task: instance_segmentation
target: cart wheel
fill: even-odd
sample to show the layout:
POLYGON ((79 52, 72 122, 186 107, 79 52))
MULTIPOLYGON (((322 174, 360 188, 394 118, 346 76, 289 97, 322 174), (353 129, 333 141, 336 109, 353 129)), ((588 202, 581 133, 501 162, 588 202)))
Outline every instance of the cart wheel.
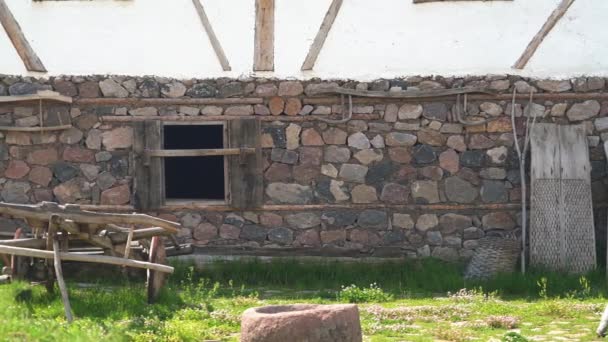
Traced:
MULTIPOLYGON (((147 269, 147 287, 148 303, 154 303, 158 297, 161 289, 164 284, 165 279, 166 275, 162 272, 147 269)), ((166 264, 166 254, 165 247, 163 241, 161 237, 156 236, 151 239, 151 242, 149 252, 149 261, 155 263, 166 264)))
MULTIPOLYGON (((24 279, 26 278, 30 268, 29 266, 28 257, 12 255, 11 257, 10 264, 11 274, 14 279, 24 279)), ((22 232, 22 228, 17 228, 14 235, 14 239, 18 239, 21 238, 22 232)))

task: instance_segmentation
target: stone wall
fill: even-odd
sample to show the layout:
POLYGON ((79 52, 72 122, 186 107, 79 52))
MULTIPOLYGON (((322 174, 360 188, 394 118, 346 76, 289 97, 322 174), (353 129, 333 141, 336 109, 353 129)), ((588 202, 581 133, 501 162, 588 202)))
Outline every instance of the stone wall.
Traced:
MULTIPOLYGON (((318 97, 313 94, 328 84, 363 90, 432 89, 480 86, 507 95, 515 88, 518 94, 537 93, 537 100, 529 107, 524 95, 518 99, 515 108, 517 129, 523 133, 526 112, 544 122, 583 123, 587 128, 593 170, 592 175, 595 205, 600 205, 605 199, 605 158, 600 142, 608 139, 608 103, 600 93, 606 91, 606 81, 600 78, 583 78, 563 81, 522 79, 514 76, 492 76, 464 78, 418 77, 362 83, 348 81, 328 82, 313 80, 306 82, 256 79, 178 80, 157 78, 101 77, 70 77, 41 80, 6 76, 0 78, 0 95, 19 95, 50 88, 75 99, 71 106, 44 103, 45 110, 69 114, 74 127, 66 131, 34 133, 5 132, 0 143, 0 195, 3 201, 22 203, 53 201, 84 204, 124 211, 132 210, 133 146, 132 121, 144 116, 187 117, 191 120, 254 115, 263 117, 261 141, 263 146, 265 207, 245 212, 235 212, 226 207, 165 207, 158 214, 181 222, 184 227, 178 237, 210 251, 229 252, 238 249, 259 253, 292 250, 307 254, 332 254, 363 256, 434 256, 449 260, 469 257, 481 237, 488 235, 519 236, 520 179, 510 120, 511 106, 509 97, 471 97, 466 108, 467 119, 499 118, 485 125, 465 127, 455 120, 455 98, 418 100, 355 98, 354 119, 345 124, 330 124, 312 119, 320 115, 340 114, 342 107, 338 96, 318 97), (230 99, 195 105, 187 101, 191 98, 230 99), (172 99, 169 105, 153 99, 172 99)), ((40 126, 38 103, 0 105, 0 126, 40 126)), ((3 222, 7 229, 14 229, 14 224, 3 222)))

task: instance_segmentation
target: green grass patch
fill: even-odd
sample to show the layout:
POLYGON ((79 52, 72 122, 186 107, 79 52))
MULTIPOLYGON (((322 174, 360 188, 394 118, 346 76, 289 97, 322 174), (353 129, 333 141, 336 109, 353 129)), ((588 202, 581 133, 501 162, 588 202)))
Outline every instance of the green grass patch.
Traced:
POLYGON ((157 304, 148 306, 142 279, 130 279, 117 272, 114 278, 98 278, 93 285, 84 286, 79 283, 92 278, 68 279, 68 287, 76 321, 70 325, 65 322, 62 305, 58 293, 48 294, 43 286, 32 286, 21 282, 0 286, 0 337, 4 341, 198 341, 210 339, 226 341, 238 341, 241 313, 247 308, 265 305, 299 303, 333 303, 356 302, 360 307, 362 326, 366 341, 433 341, 439 339, 452 341, 487 340, 518 342, 543 338, 547 341, 561 339, 591 341, 606 298, 603 273, 596 272, 580 277, 533 271, 525 275, 503 275, 485 282, 467 282, 461 277, 462 267, 433 260, 411 262, 392 262, 371 264, 351 263, 298 263, 294 261, 254 262, 222 262, 207 266, 198 271, 188 264, 178 263, 157 304))

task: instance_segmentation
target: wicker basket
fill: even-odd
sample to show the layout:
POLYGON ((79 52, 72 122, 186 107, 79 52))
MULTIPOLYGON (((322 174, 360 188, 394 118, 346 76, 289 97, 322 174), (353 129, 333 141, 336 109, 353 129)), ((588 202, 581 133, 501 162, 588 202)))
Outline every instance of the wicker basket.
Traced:
POLYGON ((498 237, 487 237, 479 240, 479 245, 476 250, 465 271, 465 279, 487 279, 501 273, 510 273, 515 270, 521 249, 520 242, 515 239, 510 239, 498 237))

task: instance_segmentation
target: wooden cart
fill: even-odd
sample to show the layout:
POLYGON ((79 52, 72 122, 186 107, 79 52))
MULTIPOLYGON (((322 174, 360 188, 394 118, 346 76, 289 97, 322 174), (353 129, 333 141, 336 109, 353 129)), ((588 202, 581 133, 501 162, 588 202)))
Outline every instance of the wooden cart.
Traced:
POLYGON ((147 269, 148 302, 154 302, 163 285, 166 274, 173 272, 173 268, 165 265, 166 255, 163 236, 171 237, 176 249, 180 248, 173 235, 181 226, 177 223, 138 213, 124 214, 97 212, 83 210, 77 205, 61 205, 47 201, 36 205, 13 204, 0 202, 0 215, 24 219, 32 229, 30 236, 24 236, 21 229, 17 229, 13 240, 0 240, 0 254, 11 255, 10 266, 5 271, 15 278, 34 278, 45 283, 51 291, 57 280, 66 308, 66 314, 71 321, 71 312, 61 268, 61 260, 108 264, 147 269))

